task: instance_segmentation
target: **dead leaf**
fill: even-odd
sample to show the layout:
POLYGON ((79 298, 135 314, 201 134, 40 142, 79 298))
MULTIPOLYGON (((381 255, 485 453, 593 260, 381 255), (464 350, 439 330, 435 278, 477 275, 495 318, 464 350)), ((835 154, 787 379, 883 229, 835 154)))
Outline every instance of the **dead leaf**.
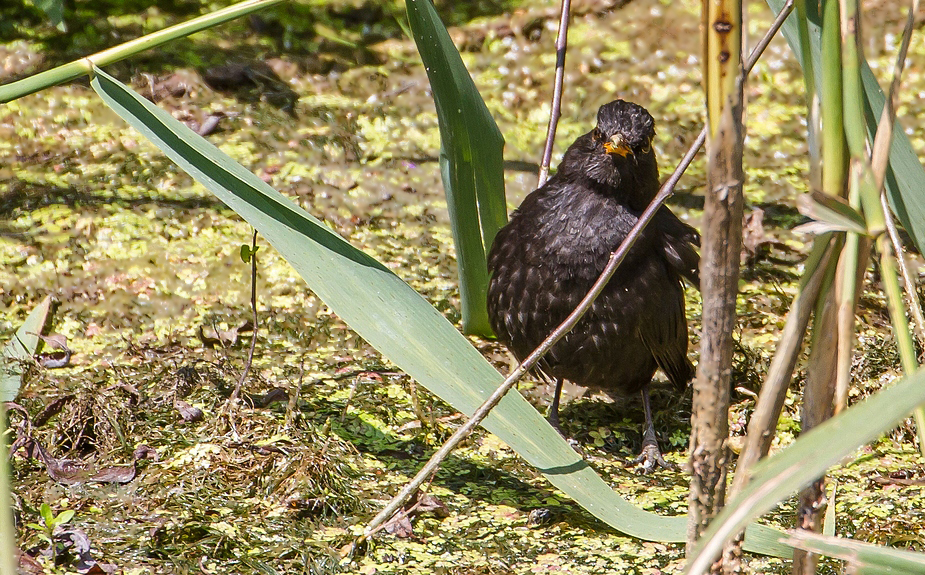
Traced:
POLYGON ((34 418, 33 423, 34 427, 41 427, 53 417, 59 413, 64 406, 66 404, 75 397, 72 393, 58 398, 50 403, 34 418))
POLYGON ((242 325, 226 330, 220 330, 213 328, 208 328, 208 332, 201 324, 199 327, 199 336, 204 345, 213 348, 217 345, 223 347, 231 347, 237 344, 239 333, 253 331, 253 321, 247 320, 242 325))
POLYGON ((203 421, 204 415, 203 411, 182 400, 177 400, 175 403, 175 407, 180 414, 183 421, 187 423, 203 421))
MULTIPOLYGON (((129 465, 110 466, 99 468, 90 463, 78 460, 62 459, 57 459, 51 456, 45 448, 35 439, 31 439, 31 445, 25 447, 31 456, 43 462, 49 475, 54 481, 67 485, 72 485, 91 482, 104 483, 117 483, 122 484, 131 482, 137 475, 137 467, 135 462, 129 465)), ((136 460, 142 458, 148 459, 152 450, 149 446, 139 446, 133 454, 136 460)))
POLYGON ((288 393, 283 389, 278 387, 274 387, 264 394, 252 394, 244 393, 243 400, 253 408, 265 408, 276 402, 287 402, 289 398, 288 393))
POLYGON ((450 515, 448 507, 436 496, 418 491, 409 500, 402 509, 396 512, 384 527, 387 532, 401 538, 410 537, 413 533, 411 519, 425 513, 432 513, 437 517, 442 519, 450 515))
POLYGON ((21 575, 42 575, 45 573, 41 563, 31 556, 21 551, 17 550, 18 556, 18 573, 21 575))
POLYGON ((749 253, 754 255, 758 249, 766 240, 763 224, 764 211, 758 208, 754 208, 744 219, 743 230, 743 245, 749 253))
POLYGON ((403 510, 399 510, 385 526, 385 531, 400 538, 407 538, 413 536, 413 529, 409 517, 403 510))

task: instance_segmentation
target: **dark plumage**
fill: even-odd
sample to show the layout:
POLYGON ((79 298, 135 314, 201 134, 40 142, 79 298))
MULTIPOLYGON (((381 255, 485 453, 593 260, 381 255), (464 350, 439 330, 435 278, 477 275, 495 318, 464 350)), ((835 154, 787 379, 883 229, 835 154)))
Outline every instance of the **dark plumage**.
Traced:
MULTIPOLYGON (((493 329, 501 341, 522 361, 577 306, 659 189, 658 170, 651 144, 654 134, 654 120, 644 108, 618 99, 600 108, 595 129, 579 137, 566 152, 556 174, 545 185, 528 195, 495 239, 487 260, 491 274, 488 296, 488 308, 493 329)), ((558 380, 549 418, 558 429, 558 404, 563 379, 618 396, 642 392, 647 417, 641 460, 646 470, 664 462, 658 450, 649 405, 648 386, 657 368, 661 368, 677 389, 682 391, 693 375, 693 367, 687 357, 688 337, 681 276, 699 286, 699 257, 692 244, 699 244, 698 232, 678 219, 667 207, 660 208, 598 299, 573 330, 553 347, 539 366, 542 373, 558 380)))

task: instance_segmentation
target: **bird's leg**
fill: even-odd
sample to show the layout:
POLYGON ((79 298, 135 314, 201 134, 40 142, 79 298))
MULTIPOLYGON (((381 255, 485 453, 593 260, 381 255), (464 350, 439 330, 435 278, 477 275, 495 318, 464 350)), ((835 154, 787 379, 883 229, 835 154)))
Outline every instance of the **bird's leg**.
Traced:
POLYGON ((550 406, 547 418, 548 422, 564 437, 565 435, 560 426, 558 412, 561 394, 564 380, 561 378, 557 378, 556 385, 552 402, 550 406))
POLYGON ((657 465, 666 469, 674 469, 674 466, 665 460, 662 455, 659 448, 652 418, 649 393, 649 386, 647 383, 642 390, 642 394, 645 417, 645 427, 642 442, 642 451, 633 461, 634 464, 642 463, 641 472, 646 474, 654 470, 657 465))

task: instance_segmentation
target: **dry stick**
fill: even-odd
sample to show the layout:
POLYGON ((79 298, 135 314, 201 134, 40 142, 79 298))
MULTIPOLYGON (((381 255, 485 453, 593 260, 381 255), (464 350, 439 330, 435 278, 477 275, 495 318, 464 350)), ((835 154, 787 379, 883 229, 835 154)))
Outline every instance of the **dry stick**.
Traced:
MULTIPOLYGON (((355 542, 354 547, 361 544, 404 504, 407 500, 437 469, 443 460, 488 414, 517 382, 578 322, 606 285, 638 237, 657 211, 672 193, 681 176, 704 144, 706 137, 706 126, 672 173, 616 251, 612 255, 607 265, 596 282, 571 314, 519 365, 478 409, 464 425, 459 428, 422 468, 416 475, 385 507, 367 526, 363 535, 355 542)), ((792 0, 786 3, 772 26, 753 51, 745 67, 746 75, 751 70, 792 9, 792 0)))
POLYGON ((561 102, 564 79, 564 69, 567 47, 567 39, 570 10, 570 0, 562 0, 559 28, 556 43, 556 68, 553 98, 545 145, 539 175, 537 188, 542 187, 547 180, 557 126, 561 113, 561 102))
POLYGON ((255 228, 253 234, 250 254, 251 264, 251 305, 253 313, 253 331, 247 359, 241 375, 229 400, 229 406, 233 406, 239 397, 243 384, 246 379, 252 364, 258 330, 257 295, 257 267, 256 246, 257 232, 255 228))

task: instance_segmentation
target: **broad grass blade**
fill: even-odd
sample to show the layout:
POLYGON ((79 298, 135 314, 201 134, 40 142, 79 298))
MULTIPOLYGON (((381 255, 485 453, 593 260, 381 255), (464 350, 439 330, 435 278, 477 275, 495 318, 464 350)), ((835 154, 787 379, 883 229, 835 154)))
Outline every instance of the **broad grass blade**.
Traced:
POLYGON ((425 66, 435 100, 441 137, 440 165, 457 254, 463 332, 486 336, 492 335, 487 313, 487 294, 488 276, 486 256, 496 233, 507 222, 503 174, 503 138, 430 0, 408 0, 406 6, 413 36, 425 66))
POLYGON ((42 302, 31 311, 22 325, 0 352, 0 402, 13 401, 18 396, 22 382, 25 362, 30 361, 37 348, 39 341, 39 337, 47 318, 51 303, 51 297, 47 296, 42 302))

